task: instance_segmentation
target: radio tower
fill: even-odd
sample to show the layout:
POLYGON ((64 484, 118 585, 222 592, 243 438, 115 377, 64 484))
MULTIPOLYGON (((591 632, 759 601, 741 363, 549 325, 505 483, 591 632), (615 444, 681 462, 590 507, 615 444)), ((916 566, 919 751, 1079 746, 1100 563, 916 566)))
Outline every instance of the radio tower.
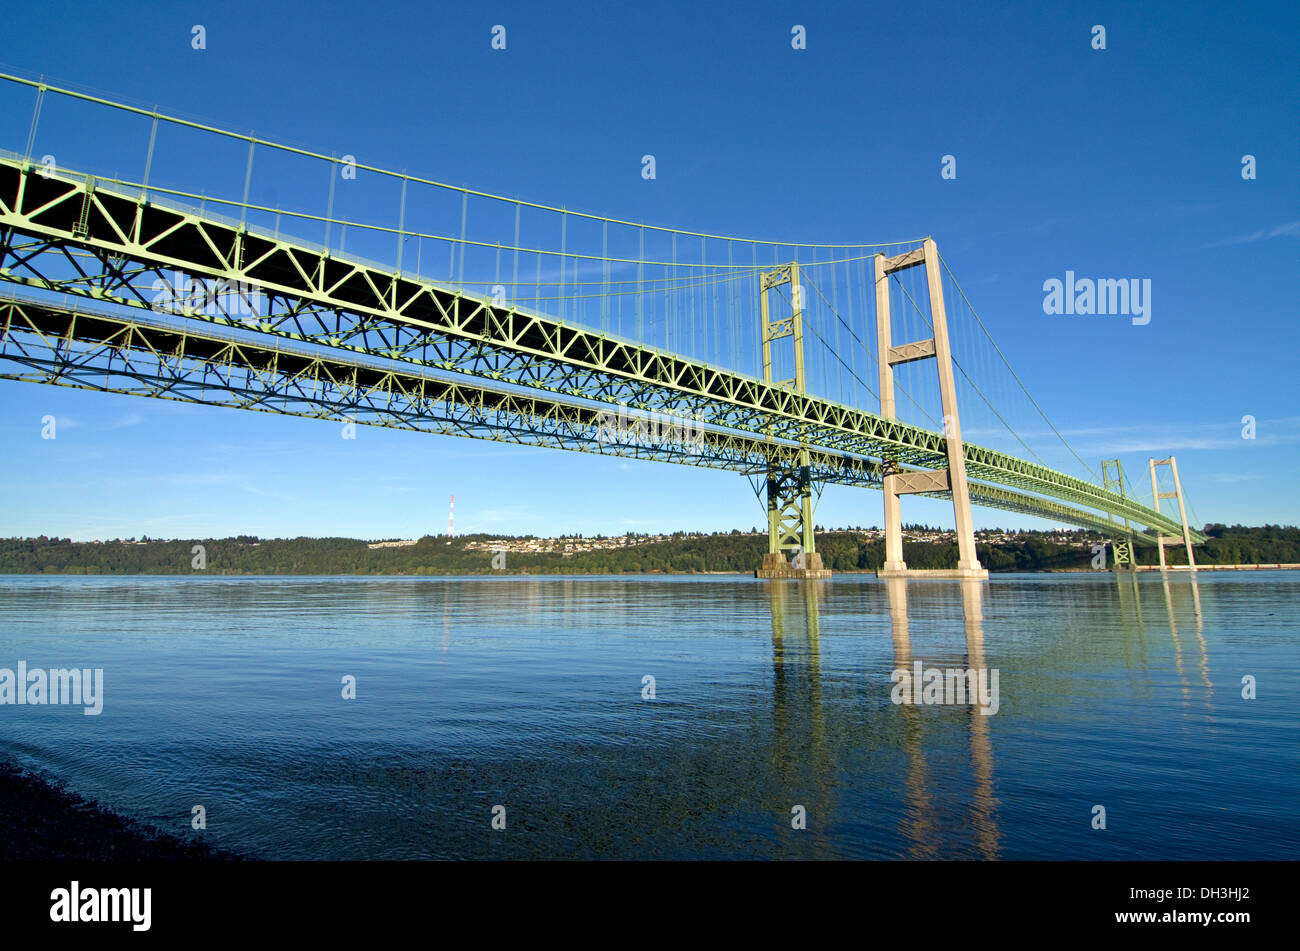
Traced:
POLYGON ((447 544, 451 544, 451 540, 454 536, 454 494, 450 496, 448 531, 448 539, 447 544))

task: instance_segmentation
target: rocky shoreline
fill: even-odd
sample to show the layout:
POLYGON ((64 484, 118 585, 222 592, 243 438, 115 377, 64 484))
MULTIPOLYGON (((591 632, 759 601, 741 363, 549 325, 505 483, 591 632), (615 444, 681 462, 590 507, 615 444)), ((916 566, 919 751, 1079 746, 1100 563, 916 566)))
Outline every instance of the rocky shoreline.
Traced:
POLYGON ((0 759, 0 854, 10 861, 237 861, 241 857, 199 841, 188 841, 123 816, 72 793, 51 779, 0 759))

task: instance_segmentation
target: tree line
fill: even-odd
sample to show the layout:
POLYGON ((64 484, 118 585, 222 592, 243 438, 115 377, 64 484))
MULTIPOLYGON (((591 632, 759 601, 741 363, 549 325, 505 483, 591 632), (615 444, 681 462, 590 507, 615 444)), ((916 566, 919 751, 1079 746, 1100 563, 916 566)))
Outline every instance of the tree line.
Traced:
MULTIPOLYGON (((365 540, 338 538, 261 539, 253 536, 188 541, 135 539, 80 543, 48 537, 0 539, 0 573, 110 575, 215 573, 219 574, 316 575, 595 574, 674 572, 752 572, 768 548, 766 536, 734 532, 700 536, 680 533, 626 547, 571 553, 506 551, 503 557, 471 543, 518 542, 513 536, 423 536, 414 545, 371 549, 365 540)), ((1100 534, 1080 531, 1066 534, 1066 544, 1057 540, 1063 533, 1018 532, 997 543, 976 543, 979 560, 992 571, 1078 570, 1091 568, 1100 534)), ((1300 563, 1300 528, 1272 525, 1252 527, 1206 525, 1207 543, 1194 549, 1199 564, 1300 563)), ((822 530, 815 540, 825 566, 835 571, 878 570, 884 561, 884 541, 854 530, 822 530)), ((904 558, 911 568, 948 568, 957 565, 957 545, 949 541, 904 543, 904 558)), ((1169 564, 1186 563, 1182 546, 1166 548, 1169 564)), ((1157 564, 1154 548, 1137 549, 1139 564, 1157 564)))

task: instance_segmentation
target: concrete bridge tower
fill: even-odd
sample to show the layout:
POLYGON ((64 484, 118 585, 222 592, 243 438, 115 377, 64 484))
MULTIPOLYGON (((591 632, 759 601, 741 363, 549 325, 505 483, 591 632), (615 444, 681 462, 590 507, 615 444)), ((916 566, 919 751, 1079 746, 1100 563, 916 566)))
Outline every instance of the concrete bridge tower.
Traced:
POLYGON ((878 577, 901 577, 916 575, 985 579, 989 573, 979 564, 976 554, 966 468, 956 398, 955 381, 937 249, 934 241, 928 237, 920 248, 891 257, 880 254, 875 259, 876 310, 881 409, 879 414, 886 419, 896 419, 894 366, 933 357, 937 364, 948 467, 936 470, 902 470, 896 459, 885 458, 884 507, 886 538, 885 562, 878 577), (903 556, 900 497, 905 494, 951 490, 960 560, 955 570, 908 570, 903 556), (933 338, 893 345, 891 339, 889 276, 896 272, 922 265, 926 268, 933 338))

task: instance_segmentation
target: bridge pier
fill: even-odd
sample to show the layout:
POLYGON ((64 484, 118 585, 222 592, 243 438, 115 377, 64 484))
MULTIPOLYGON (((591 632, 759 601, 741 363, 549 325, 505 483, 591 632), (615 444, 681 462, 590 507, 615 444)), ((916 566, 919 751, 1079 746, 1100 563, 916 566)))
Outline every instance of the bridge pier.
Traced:
POLYGON ((812 489, 808 451, 800 450, 798 455, 770 462, 766 483, 769 550, 754 576, 761 578, 825 578, 831 575, 815 548, 812 489), (791 551, 793 556, 787 563, 785 551, 791 551))
MULTIPOLYGON (((1132 532, 1128 517, 1123 517, 1124 540, 1111 540, 1110 544, 1114 560, 1113 570, 1117 572, 1124 571, 1132 571, 1136 570, 1132 532)), ((1122 459, 1102 460, 1103 487, 1108 491, 1115 492, 1122 498, 1126 497, 1122 459)), ((1108 513, 1110 520, 1114 523, 1114 514, 1108 513)))
MULTIPOLYGON (((766 481, 769 550, 754 575, 759 578, 825 578, 830 576, 815 548, 813 491, 810 454, 806 444, 794 451, 776 446, 768 436, 771 446, 766 481), (793 552, 792 560, 786 562, 786 551, 793 552)), ((800 395, 806 393, 803 353, 802 299, 804 290, 799 282, 799 264, 795 262, 760 274, 760 308, 762 324, 763 381, 789 386, 800 395), (791 380, 773 381, 772 342, 788 337, 792 339, 795 375, 791 380), (791 317, 773 320, 768 292, 788 283, 791 289, 791 317)))
POLYGON ((1111 540, 1111 548, 1114 560, 1112 571, 1119 572, 1136 572, 1136 566, 1133 555, 1133 544, 1131 538, 1124 540, 1111 540))
POLYGON ((762 579, 797 579, 804 580, 830 578, 832 571, 825 568, 820 554, 814 553, 797 555, 788 563, 783 553, 767 553, 763 558, 761 567, 755 571, 755 577, 762 579))
POLYGON ((953 366, 936 244, 928 237, 921 248, 888 258, 882 253, 875 257, 876 308, 881 418, 896 419, 894 366, 930 358, 936 359, 943 417, 944 438, 948 467, 940 470, 901 469, 897 459, 886 458, 883 485, 886 540, 885 563, 876 576, 884 578, 912 576, 985 579, 989 572, 979 564, 976 554, 966 468, 958 414, 953 366), (942 491, 951 491, 959 553, 958 566, 954 569, 916 571, 907 568, 903 555, 900 499, 903 494, 942 491), (933 338, 892 346, 889 275, 919 265, 925 265, 929 293, 933 338))

